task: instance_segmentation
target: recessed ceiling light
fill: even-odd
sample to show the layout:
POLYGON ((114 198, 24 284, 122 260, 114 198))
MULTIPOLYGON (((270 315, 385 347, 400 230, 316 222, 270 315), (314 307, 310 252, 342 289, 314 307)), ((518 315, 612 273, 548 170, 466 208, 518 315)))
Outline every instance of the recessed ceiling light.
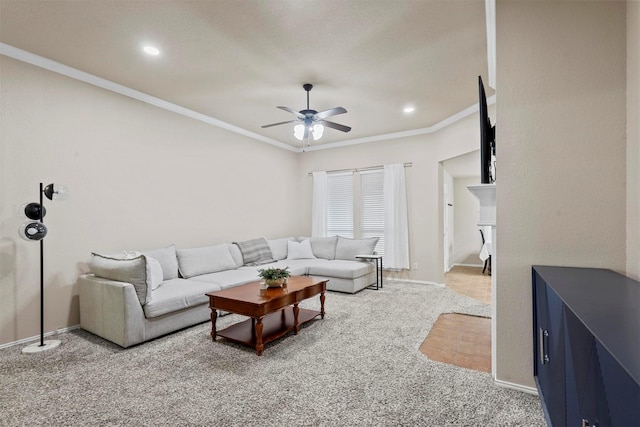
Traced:
POLYGON ((413 113, 415 111, 415 107, 411 106, 408 106, 403 109, 403 111, 406 115, 407 114, 413 113))
POLYGON ((151 55, 155 56, 159 55, 160 51, 156 48, 152 46, 144 46, 143 50, 148 54, 151 55))

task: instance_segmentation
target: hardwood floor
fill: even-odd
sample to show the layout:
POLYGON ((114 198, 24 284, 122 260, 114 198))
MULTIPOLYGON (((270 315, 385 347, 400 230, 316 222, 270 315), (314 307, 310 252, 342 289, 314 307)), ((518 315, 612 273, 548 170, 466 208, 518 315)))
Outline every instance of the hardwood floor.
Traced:
MULTIPOLYGON (((466 368, 487 372, 491 372, 491 319, 468 315, 453 313, 440 315, 419 350, 430 359, 466 368)), ((454 291, 463 294, 487 304, 491 304, 491 276, 481 274, 483 268, 455 266, 445 276, 445 285, 454 291)))
POLYGON ((445 285, 454 291, 478 300, 487 304, 491 304, 491 276, 482 273, 482 268, 478 267, 454 266, 449 272, 445 274, 445 285))

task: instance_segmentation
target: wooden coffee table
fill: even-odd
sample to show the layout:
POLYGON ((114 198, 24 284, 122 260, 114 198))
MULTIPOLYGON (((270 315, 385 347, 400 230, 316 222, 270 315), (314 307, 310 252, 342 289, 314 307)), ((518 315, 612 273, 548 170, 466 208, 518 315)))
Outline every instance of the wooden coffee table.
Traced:
POLYGON ((261 289, 259 281, 206 294, 209 298, 210 303, 212 328, 211 337, 215 341, 217 336, 223 337, 232 341, 254 347, 259 357, 262 354, 265 344, 278 338, 293 330, 296 335, 300 331, 300 325, 319 316, 324 319, 325 312, 324 305, 327 280, 319 280, 303 276, 294 276, 289 278, 286 287, 261 289), (221 310, 246 316, 251 318, 242 322, 232 325, 221 331, 216 330, 217 310, 221 310), (299 302, 320 294, 321 311, 310 310, 298 307, 299 302))

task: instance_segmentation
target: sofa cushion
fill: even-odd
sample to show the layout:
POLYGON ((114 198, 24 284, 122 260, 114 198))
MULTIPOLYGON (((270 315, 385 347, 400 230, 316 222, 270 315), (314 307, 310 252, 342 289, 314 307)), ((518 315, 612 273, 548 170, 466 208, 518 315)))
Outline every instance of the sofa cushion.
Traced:
POLYGON ((338 236, 338 240, 336 246, 336 254, 335 259, 350 260, 356 260, 356 255, 368 255, 373 254, 376 245, 379 239, 378 237, 367 238, 363 239, 351 239, 338 236))
POLYGON ((336 235, 332 237, 313 237, 309 239, 313 253, 317 258, 329 259, 330 260, 335 259, 336 246, 338 238, 336 235))
MULTIPOLYGON (((258 269, 265 268, 280 268, 282 269, 288 266, 288 270, 292 276, 295 275, 307 275, 307 266, 312 262, 317 260, 302 259, 295 260, 283 259, 285 260, 280 260, 273 263, 266 264, 258 267, 258 266, 249 267, 249 266, 240 268, 239 270, 252 271, 256 278, 253 280, 259 280, 258 269)), ((318 260, 319 261, 326 261, 324 260, 318 260)))
POLYGON ((314 263, 309 265, 308 272, 309 275, 325 277, 331 277, 349 279, 354 279, 371 273, 375 268, 372 263, 346 260, 332 260, 321 263, 314 263))
POLYGON ((143 255, 128 259, 123 253, 121 256, 109 256, 92 253, 92 257, 89 264, 90 271, 96 276, 111 280, 129 283, 133 285, 140 304, 144 305, 151 301, 152 293, 152 287, 147 281, 146 257, 143 255))
POLYGON ((220 290, 222 288, 217 284, 198 281, 191 279, 185 279, 177 278, 166 281, 157 289, 153 291, 153 296, 150 302, 143 307, 145 317, 152 318, 202 304, 207 303, 210 299, 204 294, 220 290))
POLYGON ((272 262, 274 259, 266 239, 262 238, 258 238, 240 242, 234 242, 239 248, 242 254, 244 265, 249 266, 261 265, 272 262))
POLYGON ((232 257, 227 244, 220 244, 218 245, 197 248, 183 249, 178 249, 177 254, 180 273, 184 279, 199 275, 236 268, 236 264, 232 257))
POLYGON ((274 260, 281 260, 287 258, 288 250, 288 241, 292 241, 296 239, 292 237, 283 238, 268 240, 267 242, 269 246, 274 260))
POLYGON ((259 277, 257 271, 257 267, 251 266, 253 267, 244 267, 236 269, 220 271, 218 272, 201 275, 193 279, 204 282, 215 283, 224 288, 235 286, 259 280, 259 277))
POLYGON ((158 260, 162 268, 164 280, 170 280, 178 277, 178 266, 175 245, 169 245, 171 246, 152 250, 142 251, 144 255, 152 258, 158 260))
POLYGON ((288 253, 287 258, 288 260, 303 259, 314 259, 315 257, 312 250, 309 239, 307 239, 300 242, 288 241, 288 253))

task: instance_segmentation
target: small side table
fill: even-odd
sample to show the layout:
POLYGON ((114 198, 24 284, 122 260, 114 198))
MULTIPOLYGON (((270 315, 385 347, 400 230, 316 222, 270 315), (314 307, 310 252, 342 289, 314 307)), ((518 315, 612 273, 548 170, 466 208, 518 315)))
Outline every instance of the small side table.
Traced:
POLYGON ((383 287, 383 259, 382 255, 356 255, 356 258, 359 259, 369 261, 375 261, 376 271, 376 285, 370 285, 366 288, 371 289, 377 290, 383 287))

